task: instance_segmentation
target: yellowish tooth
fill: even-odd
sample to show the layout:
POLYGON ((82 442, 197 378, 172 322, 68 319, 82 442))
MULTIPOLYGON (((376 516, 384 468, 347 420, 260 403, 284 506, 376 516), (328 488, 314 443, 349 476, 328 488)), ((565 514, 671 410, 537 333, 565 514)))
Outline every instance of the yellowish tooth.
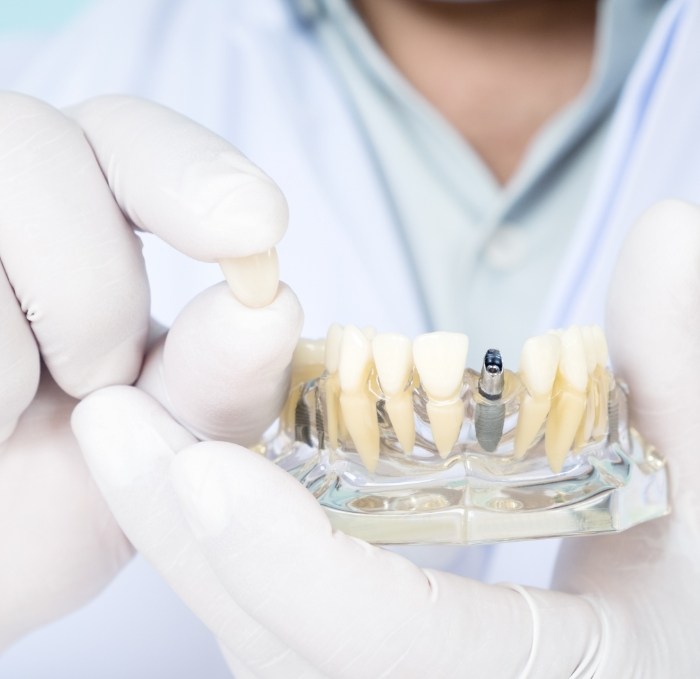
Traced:
POLYGON ((609 394, 611 387, 611 379, 607 367, 609 357, 606 339, 602 329, 598 326, 592 326, 592 332, 597 352, 597 366, 594 375, 594 379, 596 398, 596 404, 592 437, 598 439, 608 434, 608 408, 609 394))
POLYGON ((408 337, 393 333, 382 333, 375 336, 372 341, 373 356, 381 389, 385 397, 385 407, 397 438, 404 452, 409 453, 413 450, 415 443, 415 427, 412 395, 413 391, 410 383, 413 367, 412 344, 408 337))
POLYGON ((299 386, 308 381, 316 378, 323 372, 324 364, 325 340, 301 338, 294 351, 292 359, 290 385, 290 395, 286 402, 281 418, 286 423, 292 423, 298 401, 299 391, 299 386))
POLYGON ((459 333, 443 332, 434 332, 418 336, 413 342, 413 356, 415 365, 428 398, 427 411, 436 448, 442 457, 446 457, 451 451, 458 438, 464 417, 464 405, 460 397, 469 340, 467 336, 459 333))
POLYGON ((262 307, 268 305, 276 298, 279 282, 279 270, 277 253, 275 247, 265 252, 244 257, 223 259, 218 262, 233 293, 238 300, 249 307, 262 307))
POLYGON ((340 396, 340 389, 338 371, 341 344, 344 331, 340 324, 334 323, 328 329, 325 345, 325 367, 327 374, 325 384, 326 418, 326 425, 329 444, 333 448, 339 448, 340 412, 339 400, 340 396))
POLYGON ((292 381, 296 383, 303 382, 316 378, 323 372, 325 360, 325 339, 315 339, 301 338, 298 342, 293 354, 292 361, 292 381))
MULTIPOLYGON (((587 395, 585 412, 576 435, 574 443, 574 449, 579 450, 593 438, 596 418, 599 412, 600 396, 599 390, 600 368, 605 366, 607 359, 607 346, 601 329, 597 326, 583 326, 581 330, 584 345, 588 375, 587 395)), ((607 415, 607 402, 606 404, 606 417, 607 415)))
POLYGON ((441 457, 446 458, 452 450, 459 436, 464 419, 464 404, 460 399, 450 402, 439 402, 427 401, 427 411, 435 445, 441 457))
POLYGON ((566 456, 571 449, 585 411, 588 380, 585 349, 581 329, 577 326, 572 326, 561 334, 561 351, 559 364, 554 386, 554 396, 545 431, 545 450, 551 469, 556 472, 561 471, 566 456))
POLYGON ((530 338, 525 342, 521 353, 519 375, 527 391, 521 399, 515 435, 515 454, 517 458, 523 457, 537 437, 546 419, 551 407, 552 391, 560 357, 561 342, 557 334, 548 334, 530 338))
POLYGON ((342 337, 338 370, 340 385, 340 405, 343 419, 359 455, 369 472, 373 472, 378 464, 380 448, 380 437, 376 411, 376 400, 369 388, 369 377, 372 367, 372 349, 369 341, 362 331, 354 326, 347 326, 342 337))

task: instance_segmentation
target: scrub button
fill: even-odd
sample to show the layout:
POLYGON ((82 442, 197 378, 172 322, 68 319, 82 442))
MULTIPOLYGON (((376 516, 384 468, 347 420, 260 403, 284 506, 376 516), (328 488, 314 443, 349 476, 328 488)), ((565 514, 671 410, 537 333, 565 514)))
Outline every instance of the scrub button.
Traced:
POLYGON ((527 243, 523 228, 510 224, 504 224, 495 231, 490 239, 486 244, 484 252, 484 259, 486 263, 496 270, 507 270, 513 268, 523 261, 527 254, 527 243))

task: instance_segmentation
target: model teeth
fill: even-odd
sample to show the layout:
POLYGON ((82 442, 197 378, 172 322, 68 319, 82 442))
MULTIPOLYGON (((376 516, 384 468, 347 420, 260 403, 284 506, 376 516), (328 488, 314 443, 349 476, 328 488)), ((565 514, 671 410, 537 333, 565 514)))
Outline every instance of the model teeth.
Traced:
POLYGON ((552 390, 558 367, 561 349, 561 342, 558 335, 548 334, 527 339, 523 347, 520 359, 520 378, 528 392, 522 396, 515 436, 515 449, 516 457, 522 457, 536 439, 549 413, 552 399, 552 390))
POLYGON ((611 380, 607 367, 608 357, 608 346, 603 331, 599 326, 591 326, 592 340, 596 349, 597 363, 595 368, 593 381, 594 387, 595 410, 592 437, 598 439, 606 435, 608 431, 608 405, 611 380))
POLYGON ((341 344, 344 330, 341 325, 334 323, 328 329, 325 345, 325 355, 324 359, 327 376, 325 383, 326 421, 326 429, 329 443, 333 449, 338 448, 339 444, 340 415, 339 406, 340 389, 338 372, 341 344))
POLYGON ((521 352, 519 379, 504 369, 497 349, 487 352, 476 388, 474 371, 464 374, 469 341, 466 335, 447 332, 426 333, 413 340, 395 333, 376 333, 374 329, 332 324, 324 341, 301 340, 295 352, 292 367, 292 391, 282 418, 285 423, 294 422, 300 436, 317 426, 318 444, 338 451, 350 439, 368 471, 375 472, 381 451, 380 417, 376 408, 380 398, 400 447, 408 454, 413 453, 416 441, 416 417, 422 417, 413 404, 423 401, 435 449, 444 459, 455 447, 465 420, 464 388, 466 379, 479 393, 469 397, 474 409, 475 442, 465 441, 468 451, 475 443, 482 452, 500 451, 503 427, 515 410, 509 404, 519 399, 515 431, 511 434, 515 459, 520 459, 544 436, 544 450, 551 470, 560 472, 568 454, 585 448, 591 441, 599 441, 608 434, 608 402, 613 380, 607 368, 608 353, 603 331, 597 326, 574 326, 527 339, 521 352), (295 408, 303 391, 300 386, 322 375, 318 388, 324 390, 325 402, 323 426, 309 422, 319 415, 308 402, 304 412, 295 408))
POLYGON ((416 337, 413 344, 413 354, 415 365, 428 398, 427 411, 436 448, 442 457, 446 457, 452 449, 459 436, 464 417, 464 405, 460 398, 460 393, 464 377, 465 364, 468 351, 468 337, 464 334, 445 332, 433 332, 416 337))
POLYGON ((551 469, 556 472, 561 471, 566 456, 574 444, 574 440, 586 408, 588 377, 585 348, 581 329, 573 325, 559 335, 561 342, 561 354, 554 386, 554 395, 550 412, 547 421, 545 435, 545 450, 551 469))
POLYGON ((380 387, 385 399, 385 408, 399 443, 405 452, 409 453, 413 450, 415 442, 415 425, 411 381, 413 370, 412 343, 407 337, 392 333, 377 334, 372 341, 373 354, 380 387))
POLYGON ((338 370, 340 385, 340 403, 343 419, 357 451, 367 469, 373 473, 379 460, 380 438, 376 409, 376 399, 369 389, 369 376, 372 369, 372 348, 370 342, 363 332, 354 326, 347 326, 342 337, 338 370))

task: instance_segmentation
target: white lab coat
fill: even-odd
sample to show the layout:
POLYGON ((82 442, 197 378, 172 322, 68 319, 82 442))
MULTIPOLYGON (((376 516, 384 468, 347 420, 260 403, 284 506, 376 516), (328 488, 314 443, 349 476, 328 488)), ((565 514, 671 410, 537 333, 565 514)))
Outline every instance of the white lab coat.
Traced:
MULTIPOLYGON (((282 276, 296 290, 306 311, 305 335, 322 336, 331 320, 417 334, 426 327, 395 220, 363 137, 339 86, 312 40, 304 16, 285 0, 105 0, 59 36, 40 45, 18 41, 0 43, 0 86, 37 95, 61 107, 99 93, 120 92, 144 96, 183 112, 231 140, 278 182, 290 201, 290 230, 280 249, 282 276)), ((602 320, 605 291, 618 247, 629 225, 650 204, 668 196, 700 201, 700 4, 691 0, 672 0, 664 10, 630 78, 614 120, 597 181, 538 322, 542 328, 602 320)), ((136 563, 96 602, 81 613, 30 638, 9 653, 9 676, 219 677, 225 675, 205 637, 142 564, 136 563), (37 656, 56 646, 68 669, 54 661, 44 674, 35 670, 37 656), (99 652, 93 659, 83 646, 87 634, 99 634, 99 652), (134 626, 149 637, 141 651, 134 649, 134 626), (137 594, 156 610, 135 612, 137 594), (83 656, 75 663, 62 650, 67 646, 83 656)), ((221 278, 216 266, 192 263, 152 239, 146 246, 156 316, 167 323, 193 294, 221 278)), ((545 584, 551 565, 552 545, 541 548, 528 544, 497 549, 489 580, 510 579, 545 584)), ((441 550, 442 565, 455 567, 455 551, 441 550)), ((318 11, 311 0, 304 11, 318 11)))

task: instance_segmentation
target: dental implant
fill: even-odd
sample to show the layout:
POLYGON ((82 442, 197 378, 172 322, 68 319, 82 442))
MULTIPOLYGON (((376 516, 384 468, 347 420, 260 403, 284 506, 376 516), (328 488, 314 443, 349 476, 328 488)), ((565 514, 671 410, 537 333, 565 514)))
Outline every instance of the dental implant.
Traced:
POLYGON ((485 401, 476 404, 475 415, 475 431, 477 440, 482 449, 487 452, 492 452, 496 450, 500 442, 503 432, 506 408, 505 404, 501 402, 505 383, 502 357, 500 351, 496 349, 489 349, 485 354, 478 383, 478 391, 485 401))

